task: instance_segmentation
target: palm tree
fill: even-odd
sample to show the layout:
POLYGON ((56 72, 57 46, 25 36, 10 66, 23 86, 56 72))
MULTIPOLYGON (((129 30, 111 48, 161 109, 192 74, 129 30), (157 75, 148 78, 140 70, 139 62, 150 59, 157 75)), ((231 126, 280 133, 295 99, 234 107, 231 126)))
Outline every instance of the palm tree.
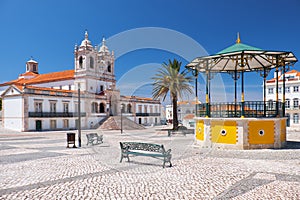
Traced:
POLYGON ((187 76, 188 71, 186 71, 180 72, 181 62, 178 62, 175 58, 173 61, 169 60, 169 63, 164 63, 162 64, 162 68, 160 68, 153 78, 154 82, 153 85, 152 95, 154 99, 158 99, 160 98, 164 101, 169 92, 173 107, 173 130, 177 130, 178 126, 177 105, 178 96, 181 99, 183 95, 187 93, 192 93, 192 88, 191 84, 192 82, 192 78, 191 76, 187 76))

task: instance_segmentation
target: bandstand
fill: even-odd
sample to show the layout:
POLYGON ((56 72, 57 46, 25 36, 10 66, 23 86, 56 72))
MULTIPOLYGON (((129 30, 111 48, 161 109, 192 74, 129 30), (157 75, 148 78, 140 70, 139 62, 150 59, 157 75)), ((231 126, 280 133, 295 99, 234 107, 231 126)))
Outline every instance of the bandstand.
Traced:
MULTIPOLYGON (((235 44, 213 55, 196 58, 185 67, 193 71, 197 81, 198 73, 203 73, 206 80, 206 99, 205 104, 200 104, 196 105, 195 129, 195 136, 196 144, 203 147, 212 148, 239 149, 283 148, 286 142, 286 128, 285 105, 285 73, 290 69, 288 68, 296 63, 297 59, 292 52, 282 51, 269 51, 242 44, 239 35, 235 44), (216 73, 227 73, 232 76, 234 87, 234 102, 211 102, 210 93, 210 83, 216 73), (263 81, 263 101, 245 101, 244 94, 244 81, 246 73, 255 71, 262 76, 263 81), (276 101, 266 101, 266 79, 271 69, 275 69, 276 79, 276 101), (278 82, 283 81, 282 97, 282 101, 279 101, 278 82), (241 98, 239 102, 237 99, 237 82, 240 78, 241 98), (283 79, 279 81, 279 72, 283 75, 283 79)), ((197 86, 196 88, 196 98, 197 96, 197 86)))

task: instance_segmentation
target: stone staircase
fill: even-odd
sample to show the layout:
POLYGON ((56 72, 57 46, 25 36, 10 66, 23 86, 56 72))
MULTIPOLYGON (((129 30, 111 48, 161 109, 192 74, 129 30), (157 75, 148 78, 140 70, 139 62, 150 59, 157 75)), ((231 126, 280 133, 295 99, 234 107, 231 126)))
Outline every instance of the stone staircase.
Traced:
POLYGON ((98 122, 98 123, 93 126, 93 129, 97 129, 110 117, 106 117, 104 118, 98 122))
MULTIPOLYGON (((102 122, 97 129, 114 130, 120 130, 121 128, 121 117, 119 116, 111 116, 103 120, 101 120, 102 122)), ((123 116, 122 119, 122 126, 123 130, 138 130, 145 129, 145 127, 136 123, 128 118, 123 116)))

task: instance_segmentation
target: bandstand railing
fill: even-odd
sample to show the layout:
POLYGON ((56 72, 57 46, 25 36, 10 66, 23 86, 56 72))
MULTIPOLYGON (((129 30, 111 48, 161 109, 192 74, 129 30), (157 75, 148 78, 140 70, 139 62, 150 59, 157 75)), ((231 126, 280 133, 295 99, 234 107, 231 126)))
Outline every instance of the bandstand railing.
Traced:
MULTIPOLYGON (((245 101, 244 104, 244 117, 249 118, 266 118, 279 117, 283 117, 283 106, 282 102, 270 101, 266 102, 260 101, 245 101)), ((209 115, 208 117, 217 118, 238 118, 242 116, 242 103, 240 102, 235 103, 233 102, 213 102, 208 105, 209 111, 209 115)), ((197 104, 196 107, 197 112, 196 112, 198 117, 207 117, 207 112, 206 107, 207 109, 207 104, 205 103, 203 104, 197 104)))

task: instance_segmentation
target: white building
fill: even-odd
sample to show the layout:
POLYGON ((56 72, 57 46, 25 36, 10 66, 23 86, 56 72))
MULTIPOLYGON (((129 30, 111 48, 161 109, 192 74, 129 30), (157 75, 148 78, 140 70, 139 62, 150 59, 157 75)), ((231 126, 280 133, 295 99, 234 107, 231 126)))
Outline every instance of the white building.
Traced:
MULTIPOLYGON (((194 127, 194 123, 195 111, 196 107, 195 106, 195 100, 193 101, 178 101, 177 104, 177 109, 178 121, 185 126, 189 128, 190 128, 194 127)), ((171 123, 173 118, 173 106, 171 105, 166 105, 166 118, 167 122, 171 123)), ((198 104, 200 103, 198 100, 198 104)))
POLYGON ((0 84, 0 93, 2 101, 2 124, 4 128, 22 131, 76 129, 78 116, 78 89, 80 88, 81 99, 80 103, 81 119, 81 124, 83 128, 89 128, 111 116, 117 116, 122 112, 124 116, 140 124, 156 124, 160 122, 160 109, 161 105, 159 101, 148 98, 129 96, 121 96, 119 91, 116 87, 116 82, 114 72, 114 51, 110 52, 103 39, 101 47, 93 46, 88 38, 88 33, 86 32, 85 37, 80 46, 75 45, 74 56, 74 69, 46 74, 38 74, 38 68, 40 67, 36 61, 32 59, 27 62, 25 73, 22 74, 15 80, 0 84))
MULTIPOLYGON (((287 122, 287 126, 290 127, 291 130, 295 129, 296 130, 300 130, 300 125, 299 121, 300 111, 299 103, 300 95, 300 72, 295 70, 292 70, 286 73, 285 74, 285 97, 286 101, 285 103, 286 111, 286 115, 288 118, 287 122)), ((276 75, 274 72, 274 78, 266 82, 266 95, 267 101, 276 100, 276 75)), ((279 74, 279 81, 278 85, 279 101, 281 101, 282 103, 283 91, 283 75, 279 74)))

